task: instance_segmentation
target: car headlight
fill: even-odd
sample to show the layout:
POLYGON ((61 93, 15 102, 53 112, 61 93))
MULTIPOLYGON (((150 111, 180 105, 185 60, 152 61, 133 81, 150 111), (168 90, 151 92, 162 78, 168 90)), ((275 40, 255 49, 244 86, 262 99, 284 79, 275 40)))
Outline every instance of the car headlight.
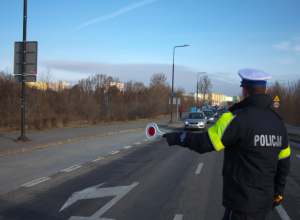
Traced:
POLYGON ((185 124, 188 124, 188 121, 185 121, 185 124))
POLYGON ((198 123, 201 125, 203 125, 203 122, 198 123))

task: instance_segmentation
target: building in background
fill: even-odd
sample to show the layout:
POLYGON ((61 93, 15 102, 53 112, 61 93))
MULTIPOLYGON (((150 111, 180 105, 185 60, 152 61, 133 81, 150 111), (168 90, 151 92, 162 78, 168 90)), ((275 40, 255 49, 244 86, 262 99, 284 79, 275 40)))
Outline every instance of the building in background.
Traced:
POLYGON ((237 103, 243 100, 243 97, 239 96, 233 96, 233 103, 237 103))
POLYGON ((47 85, 48 89, 52 89, 54 91, 61 91, 66 89, 70 89, 70 84, 63 81, 58 81, 58 83, 47 83, 47 85))
POLYGON ((123 92, 124 94, 124 83, 122 83, 110 82, 110 87, 115 86, 119 89, 119 91, 123 92))
POLYGON ((25 84, 31 88, 35 88, 42 91, 46 91, 47 89, 47 82, 25 82, 25 84))
POLYGON ((70 84, 67 83, 63 81, 58 81, 58 83, 41 82, 25 82, 25 84, 31 88, 35 88, 42 91, 46 91, 47 89, 51 89, 55 91, 61 91, 65 89, 70 89, 70 84))

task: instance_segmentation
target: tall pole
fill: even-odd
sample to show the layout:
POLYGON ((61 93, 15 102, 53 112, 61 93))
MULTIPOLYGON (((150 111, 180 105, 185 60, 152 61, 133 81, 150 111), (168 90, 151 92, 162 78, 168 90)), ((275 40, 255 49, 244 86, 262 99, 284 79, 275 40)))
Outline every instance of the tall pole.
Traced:
POLYGON ((22 96, 21 115, 21 136, 17 139, 25 141, 29 138, 25 137, 25 88, 26 70, 26 36, 27 18, 27 0, 24 0, 24 9, 23 28, 23 48, 22 73, 22 96))
POLYGON ((174 57, 176 45, 173 49, 173 60, 172 75, 172 94, 171 98, 172 96, 171 101, 171 121, 172 123, 172 119, 173 105, 173 93, 174 79, 174 57))
POLYGON ((175 48, 178 47, 182 47, 191 46, 188 44, 186 44, 182 46, 175 46, 173 49, 173 60, 172 75, 172 94, 171 98, 172 96, 171 101, 171 118, 170 122, 174 122, 172 120, 173 104, 173 95, 174 89, 173 91, 174 85, 174 60, 175 48))

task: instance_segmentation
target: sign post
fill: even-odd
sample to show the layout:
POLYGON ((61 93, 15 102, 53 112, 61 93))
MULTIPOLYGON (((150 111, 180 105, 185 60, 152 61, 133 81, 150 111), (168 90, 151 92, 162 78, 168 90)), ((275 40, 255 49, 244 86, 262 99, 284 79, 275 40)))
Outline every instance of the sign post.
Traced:
MULTIPOLYGON (((169 104, 173 105, 172 104, 172 103, 176 103, 177 107, 177 123, 178 121, 178 105, 180 105, 180 100, 182 99, 178 98, 169 98, 169 104)), ((172 95, 172 93, 168 94, 171 95, 172 95)), ((174 92, 173 94, 175 94, 174 92)))

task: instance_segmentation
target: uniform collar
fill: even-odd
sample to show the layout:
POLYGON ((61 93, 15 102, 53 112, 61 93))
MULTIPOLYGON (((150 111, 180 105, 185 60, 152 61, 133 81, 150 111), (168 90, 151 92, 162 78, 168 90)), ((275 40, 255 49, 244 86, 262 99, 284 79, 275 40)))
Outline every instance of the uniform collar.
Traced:
POLYGON ((272 104, 272 100, 269 94, 268 94, 262 93, 264 94, 258 94, 252 95, 246 98, 242 101, 233 105, 233 106, 228 109, 232 112, 239 109, 247 108, 254 108, 263 109, 267 110, 270 109, 270 105, 272 104))

